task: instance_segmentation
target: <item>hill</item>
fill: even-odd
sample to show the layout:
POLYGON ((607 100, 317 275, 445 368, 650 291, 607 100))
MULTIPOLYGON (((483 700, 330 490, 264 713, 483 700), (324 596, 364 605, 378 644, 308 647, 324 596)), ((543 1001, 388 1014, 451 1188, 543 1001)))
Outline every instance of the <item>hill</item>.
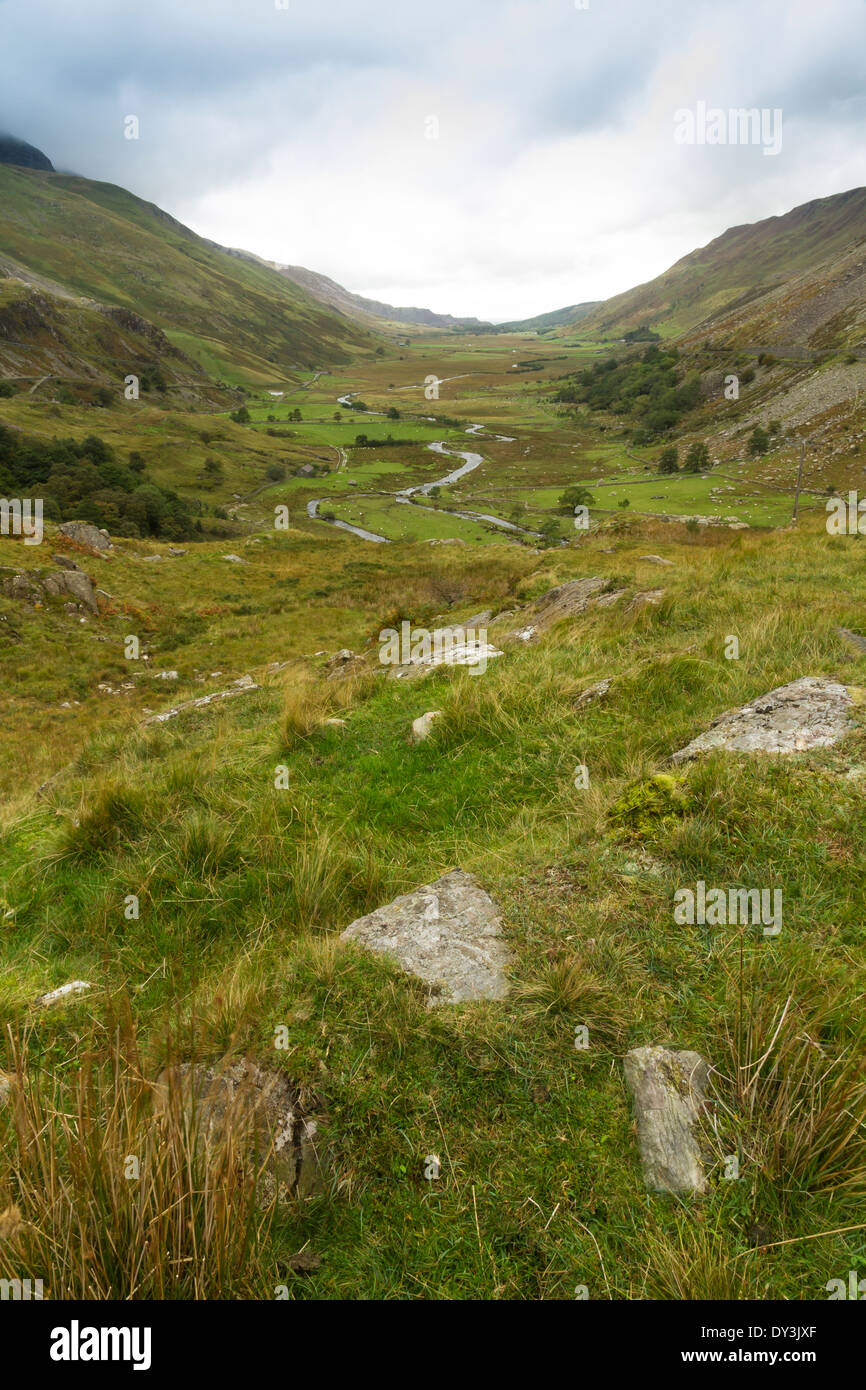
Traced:
MULTIPOLYGON (((269 382, 297 368, 346 362, 354 351, 374 348, 377 342, 364 327, 332 312, 266 264, 236 257, 198 236, 157 207, 116 186, 39 169, 1 165, 0 170, 0 275, 10 276, 57 298, 74 299, 91 309, 104 305, 130 312, 161 330, 176 347, 196 361, 208 376, 269 382)), ((19 345, 26 350, 28 341, 19 335, 19 345)))
POLYGON ((328 277, 299 266, 278 266, 279 273, 321 302, 352 318, 365 322, 380 321, 446 329, 479 328, 489 326, 477 318, 452 316, 417 307, 397 307, 352 293, 328 277))
MULTIPOLYGON (((849 248, 866 237, 866 188, 857 188, 830 197, 810 201, 785 214, 731 228, 705 246, 688 254, 657 278, 603 302, 581 321, 581 334, 604 338, 621 338, 626 332, 645 326, 667 337, 676 337, 695 328, 705 320, 754 302, 802 273, 849 248)), ((566 324, 558 331, 568 333, 566 324)))
POLYGON ((602 301, 589 301, 521 320, 504 322, 496 325, 497 329, 504 332, 534 330, 542 332, 564 325, 573 325, 581 321, 601 305, 602 301))

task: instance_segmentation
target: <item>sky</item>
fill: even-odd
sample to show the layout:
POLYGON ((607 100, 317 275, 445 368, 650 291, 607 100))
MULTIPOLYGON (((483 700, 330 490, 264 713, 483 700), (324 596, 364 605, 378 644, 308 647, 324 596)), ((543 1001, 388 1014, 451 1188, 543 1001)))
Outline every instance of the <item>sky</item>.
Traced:
POLYGON ((482 0, 147 0, 146 6, 124 7, 115 0, 0 0, 0 126, 42 148, 58 168, 121 185, 160 206, 204 236, 284 264, 304 265, 368 297, 500 322, 616 294, 647 280, 732 226, 783 213, 798 204, 866 184, 866 0, 482 0), (764 141, 711 143, 732 107, 765 111, 764 141))

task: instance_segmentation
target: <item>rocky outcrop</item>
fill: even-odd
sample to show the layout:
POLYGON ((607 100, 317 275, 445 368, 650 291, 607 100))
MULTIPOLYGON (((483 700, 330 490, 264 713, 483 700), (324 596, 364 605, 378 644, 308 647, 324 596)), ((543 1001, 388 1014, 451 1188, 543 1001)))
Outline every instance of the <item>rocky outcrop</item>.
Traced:
POLYGON ((677 1192, 687 1191, 704 1192, 706 1185, 700 1149, 693 1128, 703 1109, 709 1069, 703 1058, 694 1051, 674 1051, 658 1046, 645 1046, 629 1051, 624 1060, 625 1079, 633 1098, 639 1146, 646 1186, 651 1190, 677 1192))
POLYGON ((90 522, 73 520, 59 524, 59 532, 74 542, 94 550, 101 551, 112 550, 112 545, 108 532, 103 528, 99 528, 90 522))
POLYGON ((429 984, 428 1008, 441 1003, 454 1004, 473 1000, 502 998, 509 990, 505 972, 509 957, 501 936, 501 925, 496 906, 474 876, 457 869, 351 923, 341 935, 344 940, 353 941, 371 951, 394 958, 405 970, 429 984))
POLYGON ((743 707, 725 712, 713 721, 708 729, 672 755, 670 762, 676 763, 693 759, 715 748, 746 753, 790 754, 835 744, 853 727, 849 711, 864 697, 861 691, 824 678, 804 677, 767 693, 743 707))
POLYGON ((307 1197, 322 1189, 324 1162, 321 1133, 325 1117, 320 1113, 307 1113, 301 1092, 280 1072, 267 1070, 249 1059, 215 1065, 185 1063, 166 1069, 157 1080, 156 1105, 158 1114, 179 1100, 186 1113, 197 1118, 199 1140, 208 1146, 231 1142, 255 1167, 264 1201, 294 1196, 307 1197))
POLYGON ((531 642, 543 631, 557 622, 569 617, 578 616, 585 612, 591 601, 599 596, 610 581, 602 577, 596 576, 576 579, 555 587, 527 607, 528 623, 510 636, 510 640, 531 642))
POLYGON ((40 570, 0 573, 0 591, 9 598, 34 605, 43 603, 46 599, 66 597, 72 601, 72 612, 82 608, 93 614, 98 613, 98 603, 95 589, 89 577, 76 567, 59 569, 46 575, 40 570))

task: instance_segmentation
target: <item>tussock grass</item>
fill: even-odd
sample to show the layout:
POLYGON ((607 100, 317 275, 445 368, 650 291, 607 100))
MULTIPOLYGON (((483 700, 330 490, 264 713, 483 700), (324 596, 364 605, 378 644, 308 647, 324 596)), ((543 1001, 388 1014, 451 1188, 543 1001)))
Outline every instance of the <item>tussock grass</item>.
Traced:
POLYGON ((85 1299, 168 1299, 258 1297, 267 1283, 260 1256, 274 1212, 257 1201, 255 1174, 251 1174, 233 1127, 227 1124, 205 1144, 170 1070, 159 1105, 154 1105, 154 1083, 143 1075, 132 1037, 118 1035, 84 1055, 78 1068, 62 1077, 40 1074, 26 1037, 10 1039, 14 1083, 0 1169, 0 1190, 18 1215, 15 1231, 0 1241, 0 1276, 43 1278, 46 1297, 85 1299))

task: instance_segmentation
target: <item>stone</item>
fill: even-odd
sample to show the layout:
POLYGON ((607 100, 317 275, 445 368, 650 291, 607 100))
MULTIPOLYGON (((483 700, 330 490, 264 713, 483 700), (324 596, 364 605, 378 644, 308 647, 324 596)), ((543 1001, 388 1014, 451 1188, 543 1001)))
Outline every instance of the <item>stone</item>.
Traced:
POLYGON ((635 594, 633 598, 625 610, 626 614, 630 613, 644 607, 657 605, 663 597, 664 591, 660 589, 644 591, 635 594))
POLYGON ((105 530, 85 521, 72 521, 61 523, 58 529, 60 533, 79 544, 86 546, 94 550, 102 551, 112 549, 112 545, 108 534, 105 530))
POLYGON ((217 1064, 185 1063, 165 1069, 156 1082, 156 1112, 167 1109, 177 1095, 187 1113, 197 1116, 200 1137, 206 1146, 224 1142, 230 1136, 255 1164, 264 1201, 285 1200, 291 1196, 307 1197, 323 1189, 324 1159, 321 1133, 324 1117, 319 1113, 307 1113, 302 1094, 283 1073, 263 1068, 250 1059, 217 1064))
POLYGON ((413 721, 412 726, 412 738, 413 742, 420 742, 425 740, 430 736, 434 720, 441 715, 441 711, 437 710, 427 712, 413 721))
POLYGON ((224 560, 234 563, 243 564, 249 563, 237 554, 229 553, 222 556, 224 560))
POLYGON ((705 1192, 706 1186, 700 1147, 692 1129, 704 1106, 709 1068, 703 1058, 694 1051, 675 1051, 659 1046, 645 1046, 630 1050, 624 1058, 625 1078, 633 1099, 637 1128, 638 1142, 646 1185, 650 1190, 676 1192, 705 1192))
POLYGON ((746 753, 790 754, 835 744, 854 726, 848 712, 864 698, 862 691, 822 677, 804 677, 767 693, 741 708, 725 712, 713 720, 708 729, 672 755, 670 761, 676 763, 693 759, 715 748, 746 753))
POLYGON ((94 614, 98 612, 98 604, 94 588, 88 576, 79 570, 65 570, 65 569, 47 576, 43 583, 44 591, 51 596, 66 594, 86 607, 94 614))
POLYGON ((612 679, 608 678, 595 683, 587 688, 578 698, 575 703, 575 709, 579 709, 605 696, 608 692, 612 683, 612 679))
POLYGON ((652 554, 637 557, 642 561, 664 566, 671 566, 673 562, 663 557, 652 554))
POLYGON ((81 980, 75 980, 67 984, 38 997, 34 1003, 39 1007, 48 1007, 72 995, 85 992, 93 988, 91 983, 81 980))
POLYGON ((64 569, 77 570, 81 567, 67 556, 59 553, 56 553, 51 556, 52 560, 64 569))
POLYGON ((430 988, 427 1006, 505 997, 509 987, 505 972, 510 957, 501 937, 501 923, 495 903, 472 875, 457 869, 349 924, 340 939, 356 942, 366 949, 394 958, 407 972, 426 982, 430 988))

